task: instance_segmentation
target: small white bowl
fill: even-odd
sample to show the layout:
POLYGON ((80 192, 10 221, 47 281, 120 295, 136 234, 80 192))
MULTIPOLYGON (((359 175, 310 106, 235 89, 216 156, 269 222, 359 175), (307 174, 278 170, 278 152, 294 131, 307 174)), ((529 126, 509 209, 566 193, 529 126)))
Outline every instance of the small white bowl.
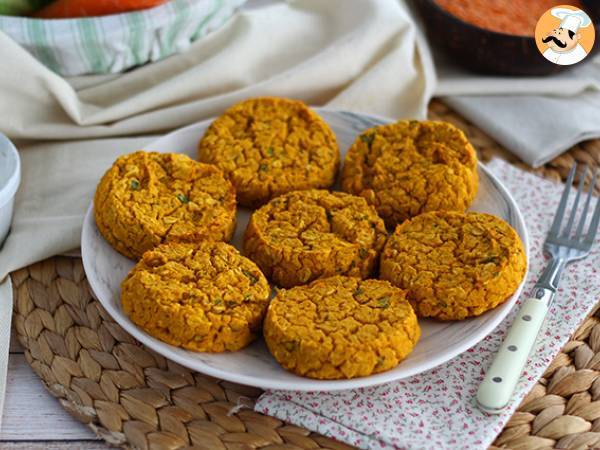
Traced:
POLYGON ((20 183, 21 177, 21 170, 19 154, 10 140, 0 133, 0 249, 8 233, 11 225, 14 207, 14 199, 20 183))

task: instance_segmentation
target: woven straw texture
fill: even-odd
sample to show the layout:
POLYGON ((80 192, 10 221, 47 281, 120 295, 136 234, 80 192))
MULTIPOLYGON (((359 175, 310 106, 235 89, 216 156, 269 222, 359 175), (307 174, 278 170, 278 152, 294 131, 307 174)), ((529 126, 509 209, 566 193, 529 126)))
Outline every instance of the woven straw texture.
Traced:
MULTIPOLYGON (((347 445, 251 411, 254 402, 261 390, 214 379, 188 370, 143 347, 116 324, 91 294, 80 259, 55 257, 12 273, 15 295, 14 326, 28 362, 48 389, 75 418, 89 425, 96 434, 111 444, 125 448, 148 449, 168 449, 191 448, 213 450, 251 450, 350 449, 347 445)), ((555 448, 584 449, 600 447, 600 315, 594 314, 585 321, 523 402, 491 449, 538 450, 555 448)), ((580 144, 536 172, 548 179, 563 180, 574 160, 600 167, 600 140, 580 144)), ((472 125, 464 121, 438 101, 430 106, 431 118, 450 121, 465 130, 485 161, 495 154, 514 162, 512 157, 472 125)))

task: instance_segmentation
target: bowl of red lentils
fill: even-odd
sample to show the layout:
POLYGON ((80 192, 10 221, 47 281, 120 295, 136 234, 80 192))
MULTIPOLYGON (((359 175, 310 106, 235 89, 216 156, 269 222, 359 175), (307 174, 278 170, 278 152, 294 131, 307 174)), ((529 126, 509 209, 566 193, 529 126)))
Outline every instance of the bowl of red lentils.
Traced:
MULTIPOLYGON (((594 22, 596 33, 596 45, 592 52, 600 46, 599 32, 600 28, 600 1, 592 0, 415 0, 415 5, 422 18, 431 43, 448 54, 452 60, 466 68, 480 73, 515 76, 536 76, 552 74, 573 66, 554 64, 544 58, 538 49, 535 39, 535 27, 539 18, 549 9, 567 3, 586 12, 594 22)), ((592 59, 588 56, 584 61, 592 59)))

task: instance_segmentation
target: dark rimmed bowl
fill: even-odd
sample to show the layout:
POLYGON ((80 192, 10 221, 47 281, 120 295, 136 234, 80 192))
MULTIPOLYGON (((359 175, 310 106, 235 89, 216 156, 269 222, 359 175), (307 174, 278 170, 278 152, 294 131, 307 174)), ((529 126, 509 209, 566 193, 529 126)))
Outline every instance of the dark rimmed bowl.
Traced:
MULTIPOLYGON (((414 0, 414 4, 421 16, 431 43, 442 49, 452 57, 455 62, 470 70, 486 74, 531 76, 553 74, 573 67, 554 64, 545 59, 539 51, 534 38, 501 33, 485 29, 464 21, 446 11, 433 0, 414 0)), ((596 53, 600 45, 600 1, 590 0, 582 0, 586 11, 592 20, 595 27, 596 37, 596 43, 589 55, 596 53)), ((588 57, 584 61, 592 59, 588 57)))

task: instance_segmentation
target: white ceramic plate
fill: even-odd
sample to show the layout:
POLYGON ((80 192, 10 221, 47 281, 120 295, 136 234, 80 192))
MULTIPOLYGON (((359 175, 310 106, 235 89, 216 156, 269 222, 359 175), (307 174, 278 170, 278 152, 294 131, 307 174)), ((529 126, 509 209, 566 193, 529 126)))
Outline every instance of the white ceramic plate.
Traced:
MULTIPOLYGON (((221 354, 197 353, 169 345, 152 337, 133 324, 120 308, 120 283, 135 263, 114 250, 103 238, 96 227, 91 204, 84 221, 81 246, 83 262, 88 280, 95 295, 112 317, 127 331, 142 343, 166 357, 192 369, 225 380, 267 389, 307 390, 338 390, 370 386, 408 377, 440 365, 479 342, 496 327, 514 305, 522 288, 522 284, 513 297, 497 308, 477 318, 454 322, 438 322, 431 320, 421 320, 422 336, 413 352, 395 369, 367 377, 345 380, 320 381, 297 376, 282 369, 270 355, 263 341, 259 340, 241 351, 221 354)), ((478 195, 471 209, 476 211, 492 213, 504 219, 518 231, 528 254, 528 238, 522 216, 514 200, 505 188, 483 165, 479 165, 480 182, 478 195)), ((347 150, 359 133, 366 128, 390 121, 374 117, 352 113, 317 109, 336 134, 343 159, 347 150)), ((146 146, 146 150, 184 153, 195 158, 197 143, 211 122, 211 120, 192 125, 169 134, 146 146)), ((237 228, 232 244, 241 249, 241 240, 250 214, 249 210, 239 209, 237 228)))

